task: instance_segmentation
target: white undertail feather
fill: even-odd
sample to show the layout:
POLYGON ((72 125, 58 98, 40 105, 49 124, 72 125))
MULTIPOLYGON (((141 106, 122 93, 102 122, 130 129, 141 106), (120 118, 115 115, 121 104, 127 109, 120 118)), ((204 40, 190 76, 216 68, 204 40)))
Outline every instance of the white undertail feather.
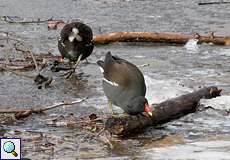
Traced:
POLYGON ((73 34, 71 34, 68 38, 70 42, 73 42, 75 38, 75 35, 73 34))
POLYGON ((78 41, 82 41, 82 37, 79 35, 79 31, 78 28, 72 28, 72 32, 68 38, 70 42, 73 42, 76 37, 77 42, 78 41))
POLYGON ((79 32, 78 28, 73 28, 72 31, 73 33, 78 34, 79 32))
POLYGON ((99 66, 99 68, 102 74, 103 72, 104 74, 104 69, 103 68, 99 66))
POLYGON ((116 82, 112 82, 110 81, 105 78, 103 78, 104 81, 114 86, 119 86, 116 82))

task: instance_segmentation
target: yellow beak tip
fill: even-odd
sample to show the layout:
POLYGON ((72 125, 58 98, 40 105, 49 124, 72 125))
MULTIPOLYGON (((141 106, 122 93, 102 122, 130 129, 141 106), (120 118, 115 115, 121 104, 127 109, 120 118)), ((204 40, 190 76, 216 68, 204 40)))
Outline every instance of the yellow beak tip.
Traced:
POLYGON ((153 115, 152 112, 148 112, 148 116, 149 114, 152 118, 153 115))

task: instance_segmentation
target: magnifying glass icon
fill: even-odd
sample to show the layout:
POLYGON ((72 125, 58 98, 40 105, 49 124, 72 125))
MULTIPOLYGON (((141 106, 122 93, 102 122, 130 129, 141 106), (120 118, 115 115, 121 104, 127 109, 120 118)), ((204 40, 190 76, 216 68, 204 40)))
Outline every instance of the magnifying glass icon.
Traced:
POLYGON ((8 141, 4 143, 3 148, 5 152, 10 153, 15 157, 19 156, 18 155, 15 150, 15 146, 13 142, 9 141, 8 141))

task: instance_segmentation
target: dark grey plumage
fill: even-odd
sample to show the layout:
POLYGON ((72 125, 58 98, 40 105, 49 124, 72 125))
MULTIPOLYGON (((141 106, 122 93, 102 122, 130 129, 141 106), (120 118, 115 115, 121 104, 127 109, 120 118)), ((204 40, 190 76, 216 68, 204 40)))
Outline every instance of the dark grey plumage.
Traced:
POLYGON ((112 103, 118 106, 123 109, 126 113, 131 114, 137 114, 145 111, 145 105, 148 104, 148 103, 145 97, 146 89, 145 81, 143 75, 139 69, 133 64, 127 61, 116 56, 112 56, 110 52, 109 51, 106 55, 106 56, 104 61, 99 61, 96 63, 100 66, 103 73, 104 78, 103 79, 103 87, 105 94, 112 103))

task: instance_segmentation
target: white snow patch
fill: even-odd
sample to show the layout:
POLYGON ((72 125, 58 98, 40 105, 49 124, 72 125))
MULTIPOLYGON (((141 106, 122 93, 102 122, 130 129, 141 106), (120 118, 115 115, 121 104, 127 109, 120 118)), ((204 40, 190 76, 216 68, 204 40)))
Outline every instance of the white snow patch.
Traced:
POLYGON ((222 95, 222 96, 210 99, 201 99, 200 104, 204 105, 206 107, 210 106, 216 109, 221 110, 230 110, 230 96, 228 95, 222 95))
POLYGON ((159 103, 168 99, 176 97, 181 95, 186 94, 193 91, 193 90, 187 87, 185 87, 181 86, 179 82, 175 80, 157 80, 152 78, 148 76, 144 76, 146 85, 146 89, 147 89, 146 93, 146 97, 148 100, 150 104, 155 103, 159 103))

